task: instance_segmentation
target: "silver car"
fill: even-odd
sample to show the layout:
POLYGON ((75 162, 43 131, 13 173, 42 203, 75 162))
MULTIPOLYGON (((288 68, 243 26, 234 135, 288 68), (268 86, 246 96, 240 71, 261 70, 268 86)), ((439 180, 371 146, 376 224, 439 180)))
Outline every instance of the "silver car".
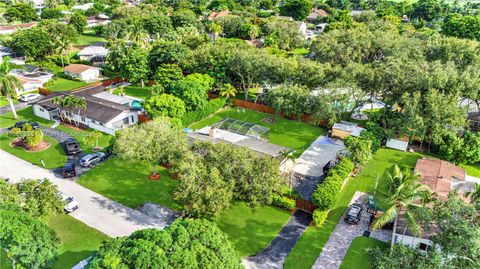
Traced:
POLYGON ((19 99, 20 101, 25 102, 29 102, 39 100, 41 96, 40 94, 26 94, 22 95, 19 99))
POLYGON ((97 163, 104 159, 106 156, 106 154, 102 152, 97 152, 95 153, 91 153, 84 156, 80 159, 79 164, 84 167, 87 167, 92 166, 97 163))

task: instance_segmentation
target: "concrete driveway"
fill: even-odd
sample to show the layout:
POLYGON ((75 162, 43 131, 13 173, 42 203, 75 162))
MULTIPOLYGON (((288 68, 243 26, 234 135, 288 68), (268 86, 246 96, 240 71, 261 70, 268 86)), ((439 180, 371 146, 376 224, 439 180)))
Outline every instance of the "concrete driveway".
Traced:
MULTIPOLYGON (((15 103, 14 106, 15 110, 17 111, 22 109, 25 108, 31 104, 27 102, 17 102, 19 103, 15 103)), ((7 113, 11 111, 11 108, 9 104, 6 105, 1 107, 0 108, 0 115, 7 113)))
POLYGON ((71 214, 71 216, 111 237, 126 236, 137 230, 148 228, 164 228, 168 223, 158 219, 150 217, 138 211, 120 204, 79 185, 74 182, 58 177, 51 171, 38 167, 0 149, 0 177, 8 178, 14 182, 27 178, 39 179, 46 178, 58 186, 59 190, 72 197, 79 202, 80 208, 71 214))

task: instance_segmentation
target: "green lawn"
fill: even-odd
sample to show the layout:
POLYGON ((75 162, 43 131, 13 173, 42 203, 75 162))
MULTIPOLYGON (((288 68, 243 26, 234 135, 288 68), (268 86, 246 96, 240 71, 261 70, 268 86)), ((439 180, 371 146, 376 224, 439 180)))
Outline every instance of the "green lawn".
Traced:
POLYGON ((53 122, 36 116, 33 114, 33 110, 32 107, 28 107, 21 110, 16 111, 19 120, 15 120, 13 117, 13 113, 11 112, 6 113, 2 115, 0 115, 0 128, 4 128, 11 127, 18 121, 31 121, 35 122, 43 126, 50 127, 53 123, 53 122))
MULTIPOLYGON (((152 87, 142 87, 144 88, 137 86, 128 86, 124 88, 124 91, 126 95, 134 97, 145 100, 146 99, 152 95, 152 87)), ((118 94, 120 93, 120 89, 118 88, 116 88, 113 92, 114 94, 118 94)))
POLYGON ((74 44, 74 46, 87 46, 98 42, 102 42, 106 41, 106 39, 102 37, 92 35, 88 34, 82 34, 78 36, 77 40, 74 44))
POLYGON ((282 117, 272 115, 258 112, 251 110, 245 110, 245 112, 240 108, 230 108, 218 112, 210 117, 193 124, 189 127, 193 129, 199 129, 213 124, 227 117, 236 119, 256 124, 270 128, 268 139, 271 143, 297 150, 295 151, 295 157, 300 156, 318 136, 327 134, 324 129, 305 123, 298 121, 289 120, 282 117), (274 117, 277 123, 270 124, 264 122, 261 120, 268 117, 274 117))
POLYGON ((466 164, 462 165, 459 165, 466 170, 467 175, 480 178, 480 164, 466 164))
MULTIPOLYGON (((55 128, 68 134, 72 137, 76 139, 78 141, 83 152, 88 153, 92 153, 92 148, 96 145, 91 143, 86 137, 89 133, 90 132, 94 129, 82 130, 75 129, 67 125, 62 124, 58 126, 55 128)), ((103 148, 104 148, 110 145, 110 140, 113 139, 113 136, 103 133, 102 134, 98 141, 98 145, 103 148)))
POLYGON ((55 263, 52 269, 57 269, 70 268, 82 260, 90 256, 93 252, 97 250, 103 241, 109 240, 109 237, 104 234, 65 214, 61 214, 54 217, 50 220, 49 225, 54 229, 61 241, 61 246, 55 263))
POLYGON ((0 249, 0 268, 3 269, 11 269, 12 267, 11 261, 10 261, 6 255, 5 251, 2 249, 0 249))
POLYGON ((21 148, 15 148, 9 145, 14 138, 9 136, 5 134, 5 135, 0 136, 0 149, 1 149, 24 160, 32 163, 41 167, 43 167, 41 160, 45 161, 45 169, 51 169, 61 167, 64 165, 67 160, 64 150, 61 144, 54 139, 48 136, 44 136, 44 141, 50 142, 51 146, 47 149, 42 151, 34 152, 28 152, 21 148))
MULTIPOLYGON (((9 103, 6 97, 4 96, 0 96, 0 107, 2 107, 8 105, 9 105, 9 103)), ((16 99, 13 99, 13 102, 14 104, 18 102, 16 99)))
MULTIPOLYGON (((326 222, 320 228, 309 226, 287 258, 283 268, 290 269, 296 268, 300 269, 311 268, 334 229, 344 212, 355 191, 361 191, 367 193, 373 193, 375 186, 375 182, 378 174, 381 179, 386 170, 390 169, 395 163, 402 167, 406 167, 413 169, 417 159, 421 157, 421 154, 404 152, 390 149, 380 149, 362 170, 360 174, 354 178, 350 178, 340 193, 339 198, 334 208, 329 214, 326 222)), ((385 189, 386 185, 379 180, 379 190, 385 189)))
POLYGON ((249 207, 243 203, 234 203, 230 208, 226 210, 215 220, 221 230, 227 234, 234 247, 241 257, 253 255, 266 248, 273 239, 287 222, 291 215, 291 212, 268 206, 262 206, 254 208, 249 207))
POLYGON ((388 246, 388 244, 373 238, 365 237, 361 236, 354 239, 347 252, 341 264, 340 269, 351 269, 360 268, 365 269, 372 268, 366 251, 369 249, 378 247, 385 250, 388 246))
POLYGON ((149 180, 147 176, 151 173, 152 167, 135 161, 128 161, 112 158, 83 174, 77 182, 78 183, 113 200, 130 207, 135 208, 146 202, 151 202, 169 207, 179 211, 182 207, 173 200, 173 191, 177 184, 177 181, 173 180, 167 170, 158 166, 158 171, 161 175, 161 179, 154 181, 149 180))
POLYGON ((68 91, 82 87, 87 85, 87 83, 81 81, 77 81, 64 78, 57 75, 55 82, 51 85, 46 87, 48 90, 53 91, 68 91))

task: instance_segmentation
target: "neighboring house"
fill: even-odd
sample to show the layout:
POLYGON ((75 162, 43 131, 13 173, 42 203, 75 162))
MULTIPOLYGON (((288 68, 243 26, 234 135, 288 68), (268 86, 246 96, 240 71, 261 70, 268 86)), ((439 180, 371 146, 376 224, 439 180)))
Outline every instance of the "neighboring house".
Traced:
POLYGON ((32 0, 33 6, 36 9, 43 9, 45 6, 45 0, 32 0))
POLYGON ((100 76, 100 69, 96 67, 80 64, 72 64, 63 68, 65 75, 69 76, 69 77, 83 81, 87 81, 86 82, 95 80, 99 78, 100 76))
POLYGON ((105 25, 110 23, 112 21, 110 21, 108 16, 100 14, 101 15, 87 17, 87 27, 91 27, 99 25, 105 25))
POLYGON ((275 18, 279 20, 281 20, 293 22, 294 20, 292 17, 288 16, 276 16, 275 18))
MULTIPOLYGON (((451 163, 442 160, 426 158, 422 158, 417 161, 414 171, 420 175, 420 182, 426 186, 430 191, 436 193, 439 200, 444 201, 448 199, 448 193, 453 190, 457 190, 459 197, 469 203, 469 199, 465 197, 465 193, 473 190, 476 182, 480 180, 472 177, 469 178, 466 174, 465 170, 451 163)), ((427 250, 433 243, 428 239, 438 231, 434 223, 430 224, 428 228, 425 227, 424 231, 420 237, 414 237, 408 229, 404 216, 405 213, 402 209, 397 220, 397 228, 393 235, 394 243, 400 243, 415 248, 419 248, 422 250, 427 250)))
POLYGON ((331 133, 331 137, 340 138, 340 139, 344 139, 349 136, 353 136, 356 137, 360 136, 361 132, 366 129, 360 127, 355 123, 353 123, 345 121, 341 121, 340 123, 335 123, 332 127, 331 133))
POLYGON ((306 37, 307 35, 307 28, 308 28, 306 23, 302 21, 295 21, 296 24, 298 28, 298 30, 302 35, 306 37))
POLYGON ((100 42, 93 44, 82 49, 77 55, 79 59, 85 61, 89 61, 95 64, 100 64, 104 63, 106 57, 109 51, 105 46, 105 42, 100 42))
POLYGON ((20 89, 16 89, 17 93, 18 94, 19 94, 36 90, 41 87, 43 87, 44 82, 34 79, 29 79, 21 77, 17 77, 20 82, 21 82, 23 86, 23 90, 21 91, 18 90, 20 89))
POLYGON ((13 50, 9 48, 4 46, 0 46, 0 63, 3 62, 3 57, 8 57, 13 58, 15 54, 13 50))
POLYGON ((209 20, 213 20, 218 18, 225 17, 229 15, 230 15, 230 11, 226 10, 222 11, 216 12, 215 11, 211 12, 207 19, 209 20))
POLYGON ((79 121, 81 126, 90 128, 112 135, 118 130, 131 125, 137 124, 138 120, 138 110, 132 108, 132 99, 104 92, 105 88, 101 86, 93 86, 70 92, 55 92, 36 102, 32 105, 34 114, 39 117, 49 120, 60 120, 61 114, 65 114, 67 119, 73 121, 79 121), (86 99, 87 107, 84 111, 83 108, 78 115, 78 109, 64 110, 58 105, 52 103, 52 99, 57 96, 65 96, 71 95, 86 99))
POLYGON ((53 78, 54 74, 45 68, 28 65, 24 65, 22 69, 12 69, 9 74, 13 75, 19 79, 23 86, 23 90, 19 92, 19 89, 16 89, 18 94, 31 91, 36 90, 41 87, 43 87, 43 84, 47 82, 53 78))
POLYGON ((86 11, 92 7, 93 7, 93 3, 85 3, 87 4, 76 5, 71 8, 73 10, 81 10, 86 11))
POLYGON ((319 19, 328 16, 328 14, 325 10, 321 9, 313 9, 311 13, 307 16, 306 21, 310 23, 313 23, 317 21, 319 19))
POLYGON ((28 29, 37 25, 36 21, 32 23, 28 23, 18 24, 12 25, 0 26, 0 35, 2 35, 11 34, 15 32, 19 29, 28 29))
POLYGON ((386 149, 387 148, 395 149, 403 151, 407 151, 408 145, 408 140, 392 139, 388 139, 385 145, 386 149))

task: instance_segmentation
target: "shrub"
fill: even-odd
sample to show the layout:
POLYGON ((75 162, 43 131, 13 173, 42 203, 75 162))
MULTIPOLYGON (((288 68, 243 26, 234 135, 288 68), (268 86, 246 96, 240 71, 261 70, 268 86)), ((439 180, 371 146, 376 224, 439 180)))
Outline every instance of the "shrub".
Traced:
POLYGON ((197 110, 185 113, 184 115, 181 119, 182 122, 185 127, 206 117, 214 113, 225 105, 226 101, 224 98, 218 98, 209 101, 206 106, 202 109, 197 110))
POLYGON ((277 207, 289 210, 293 210, 294 209, 296 205, 296 201, 293 199, 288 197, 282 196, 278 194, 273 194, 272 197, 272 204, 277 207))
POLYGON ((332 208, 335 204, 338 198, 339 193, 344 180, 350 174, 354 167, 354 163, 350 160, 344 157, 334 168, 332 168, 329 172, 322 183, 318 184, 316 189, 312 196, 312 202, 319 207, 320 210, 328 210, 332 208))
POLYGON ((328 215, 328 211, 326 210, 315 209, 313 213, 313 222, 315 226, 321 226, 325 221, 328 215))
POLYGON ((162 94, 160 95, 156 95, 152 96, 145 100, 144 105, 145 110, 150 116, 154 118, 162 116, 166 116, 172 118, 180 118, 186 113, 184 101, 179 98, 169 94, 162 94))

